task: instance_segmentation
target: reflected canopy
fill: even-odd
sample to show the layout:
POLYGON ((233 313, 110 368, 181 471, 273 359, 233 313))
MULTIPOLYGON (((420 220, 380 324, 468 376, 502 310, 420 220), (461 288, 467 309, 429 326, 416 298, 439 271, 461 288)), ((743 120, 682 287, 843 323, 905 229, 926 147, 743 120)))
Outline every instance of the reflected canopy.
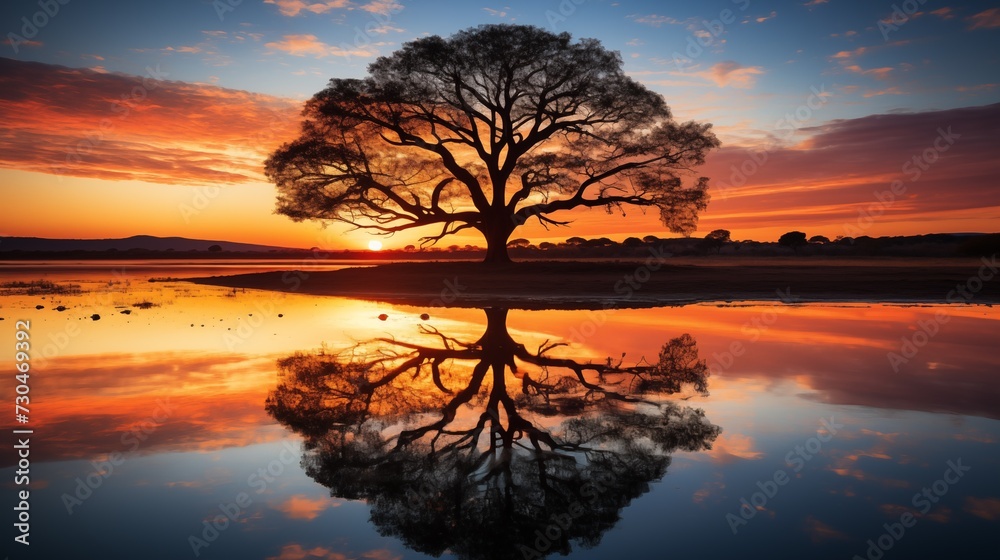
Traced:
POLYGON ((673 452, 708 450, 722 429, 707 422, 702 411, 677 402, 691 392, 707 394, 708 367, 699 357, 695 340, 687 333, 664 344, 655 362, 624 366, 623 359, 591 363, 558 356, 566 351, 565 344, 545 342, 533 351, 513 340, 506 327, 507 309, 486 308, 486 331, 475 341, 461 341, 426 325, 419 327, 427 345, 386 338, 364 342, 342 352, 297 353, 278 361, 280 381, 265 403, 268 414, 305 438, 304 470, 336 497, 369 502, 372 521, 381 534, 395 536, 411 549, 435 556, 450 552, 462 558, 539 558, 554 553, 569 554, 572 543, 591 548, 618 520, 622 509, 665 475, 673 452))

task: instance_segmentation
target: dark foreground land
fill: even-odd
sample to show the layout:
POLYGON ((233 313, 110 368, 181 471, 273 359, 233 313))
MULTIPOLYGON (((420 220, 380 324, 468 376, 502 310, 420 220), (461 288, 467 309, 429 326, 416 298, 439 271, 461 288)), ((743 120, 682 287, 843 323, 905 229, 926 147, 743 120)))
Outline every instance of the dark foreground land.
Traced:
POLYGON ((591 309, 615 307, 646 307, 692 303, 773 300, 790 302, 849 301, 915 303, 991 304, 1000 302, 1000 280, 995 259, 804 259, 800 258, 714 259, 702 258, 617 262, 528 262, 498 265, 464 262, 400 263, 322 272, 289 271, 189 279, 196 283, 229 287, 351 297, 418 306, 480 307, 493 306, 526 309, 591 309))

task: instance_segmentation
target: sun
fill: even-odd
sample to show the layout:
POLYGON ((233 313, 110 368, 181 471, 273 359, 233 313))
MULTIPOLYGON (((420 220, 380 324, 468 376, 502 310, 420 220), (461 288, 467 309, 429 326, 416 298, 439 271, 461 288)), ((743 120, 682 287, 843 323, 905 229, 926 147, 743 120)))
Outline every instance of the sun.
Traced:
POLYGON ((374 251, 378 251, 382 249, 383 245, 381 241, 377 240, 371 240, 368 242, 368 246, 369 250, 374 251))

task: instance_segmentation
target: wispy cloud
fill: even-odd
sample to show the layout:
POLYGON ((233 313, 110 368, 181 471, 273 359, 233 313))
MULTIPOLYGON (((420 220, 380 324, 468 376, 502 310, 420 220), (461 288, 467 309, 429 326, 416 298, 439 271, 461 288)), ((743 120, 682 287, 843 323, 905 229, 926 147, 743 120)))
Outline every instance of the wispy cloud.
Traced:
POLYGON ((850 72, 862 75, 871 76, 878 80, 886 80, 890 78, 894 69, 891 67, 884 67, 865 69, 858 65, 854 64, 844 66, 844 69, 850 72))
POLYGON ((631 15, 628 17, 637 23, 659 28, 664 25, 684 25, 686 22, 674 18, 669 16, 654 14, 650 14, 648 15, 631 15))
POLYGON ((734 61, 725 61, 714 64, 712 67, 705 71, 697 73, 699 76, 712 81, 720 87, 732 87, 742 89, 747 89, 751 88, 755 85, 757 76, 765 73, 763 69, 758 66, 746 67, 734 61))
POLYGON ((352 3, 348 0, 334 0, 323 2, 310 3, 302 0, 264 0, 265 4, 277 5, 281 14, 286 16, 293 17, 297 16, 303 12, 310 12, 314 14, 321 14, 336 9, 348 8, 352 3))
POLYGON ((1000 27, 1000 8, 990 8, 967 18, 971 22, 968 29, 990 29, 1000 27))
POLYGON ((360 6, 361 9, 368 12, 385 16, 400 12, 404 9, 404 6, 394 0, 373 0, 373 1, 360 6))
POLYGON ((264 45, 272 51, 278 51, 295 56, 311 56, 317 58, 323 58, 328 56, 347 57, 353 56, 364 57, 374 56, 377 52, 360 47, 354 47, 347 49, 327 44, 319 40, 315 35, 307 34, 300 35, 284 35, 282 41, 270 42, 264 45))
MULTIPOLYGON (((18 42, 18 48, 22 46, 32 47, 36 48, 45 45, 41 41, 27 40, 18 42)), ((7 45, 13 45, 13 40, 9 37, 0 42, 0 44, 7 45)))
POLYGON ((774 18, 778 15, 776 11, 771 11, 769 15, 757 17, 755 20, 758 23, 762 23, 774 18))
POLYGON ((831 59, 844 60, 851 60, 864 54, 868 51, 868 47, 860 47, 850 51, 840 51, 832 56, 831 59))
POLYGON ((947 20, 954 19, 955 15, 954 10, 950 7, 944 7, 931 11, 930 13, 939 17, 942 19, 947 20))
POLYGON ((881 96, 886 95, 906 95, 900 88, 895 86, 890 87, 878 90, 870 90, 863 94, 863 97, 868 98, 881 96))

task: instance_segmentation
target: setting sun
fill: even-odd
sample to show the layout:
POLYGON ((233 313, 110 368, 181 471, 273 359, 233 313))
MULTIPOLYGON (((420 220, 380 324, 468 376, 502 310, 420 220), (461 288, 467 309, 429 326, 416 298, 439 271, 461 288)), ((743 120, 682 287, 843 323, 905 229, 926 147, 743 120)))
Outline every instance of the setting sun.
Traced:
POLYGON ((370 240, 368 243, 368 249, 374 251, 378 251, 382 249, 383 245, 381 241, 377 240, 370 240))

